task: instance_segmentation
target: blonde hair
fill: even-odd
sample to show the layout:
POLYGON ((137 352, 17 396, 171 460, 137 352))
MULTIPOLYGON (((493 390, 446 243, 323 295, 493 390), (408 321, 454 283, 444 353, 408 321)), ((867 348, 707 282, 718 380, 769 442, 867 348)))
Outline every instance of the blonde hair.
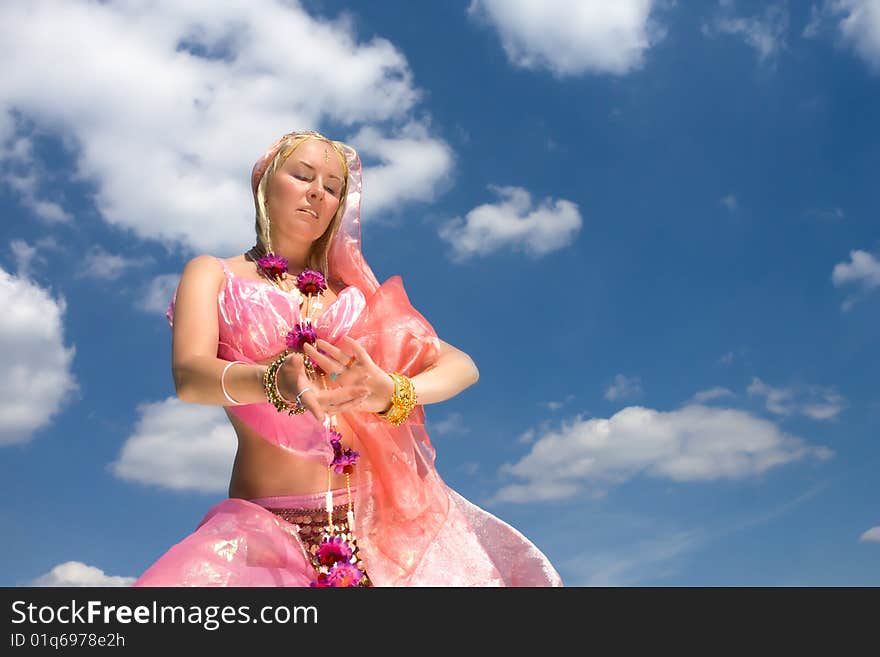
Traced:
POLYGON ((277 171, 302 143, 309 139, 318 139, 333 147, 341 159, 344 173, 342 186, 339 193, 339 205, 330 223, 322 236, 312 244, 308 260, 307 267, 328 275, 328 255, 331 243, 338 229, 344 212, 348 185, 348 162, 342 144, 329 139, 317 132, 305 132, 286 135, 272 160, 263 174, 255 192, 256 217, 255 222, 256 242, 255 249, 261 256, 271 252, 271 224, 266 201, 268 182, 277 171))

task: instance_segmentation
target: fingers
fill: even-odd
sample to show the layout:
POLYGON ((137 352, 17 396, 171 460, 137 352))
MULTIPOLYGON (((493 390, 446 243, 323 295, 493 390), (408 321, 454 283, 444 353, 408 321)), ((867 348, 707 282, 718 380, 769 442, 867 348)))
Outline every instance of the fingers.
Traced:
POLYGON ((356 359, 361 362, 366 362, 371 360, 365 348, 358 342, 347 335, 343 335, 343 340, 356 359))
POLYGON ((357 410, 369 396, 369 389, 365 386, 360 385, 330 390, 318 391, 312 386, 307 386, 300 396, 300 401, 319 422, 323 423, 327 415, 330 415, 357 410))
POLYGON ((336 373, 340 373, 344 370, 344 366, 335 359, 319 352, 315 346, 307 343, 303 346, 306 353, 321 369, 330 374, 336 373))
MULTIPOLYGON (((369 378, 368 374, 356 372, 347 377, 345 384, 329 389, 321 389, 321 383, 310 380, 301 358, 291 355, 285 361, 283 365, 278 371, 278 386, 282 396, 293 401, 293 391, 301 391, 298 395, 299 402, 322 424, 328 415, 349 411, 357 410, 372 392, 366 384, 369 378)), ((331 358, 318 353, 312 345, 305 345, 311 348, 309 355, 326 371, 342 371, 345 369, 331 358)), ((337 348, 327 345, 339 352, 337 348)))
POLYGON ((332 414, 355 410, 369 395, 369 389, 364 386, 349 386, 349 387, 323 391, 317 395, 319 401, 325 412, 332 414))
POLYGON ((300 395, 300 400, 305 407, 319 422, 323 423, 325 418, 325 411, 322 406, 313 390, 314 389, 307 389, 304 393, 300 395))
POLYGON ((307 344, 305 346, 309 355, 315 357, 321 367, 327 371, 323 364, 328 364, 332 369, 328 371, 339 373, 358 364, 366 364, 372 362, 364 347, 355 340, 346 335, 342 338, 346 347, 345 351, 323 339, 318 339, 315 345, 307 344))

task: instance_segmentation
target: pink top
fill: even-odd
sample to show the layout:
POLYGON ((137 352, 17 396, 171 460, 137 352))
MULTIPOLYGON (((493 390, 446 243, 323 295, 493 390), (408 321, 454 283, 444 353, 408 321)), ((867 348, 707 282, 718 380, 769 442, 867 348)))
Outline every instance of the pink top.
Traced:
MULTIPOLYGON (((461 497, 446 485, 434 467, 435 453, 424 425, 424 409, 419 404, 401 426, 392 425, 373 413, 353 412, 343 415, 360 440, 361 458, 356 469, 354 532, 372 580, 378 586, 422 585, 439 586, 538 586, 562 584, 549 560, 517 530, 461 497)), ((138 586, 307 586, 315 574, 294 529, 254 502, 230 497, 211 508, 194 533, 175 546, 134 584, 138 586)), ((319 331, 338 338, 345 332, 359 342, 381 369, 413 377, 439 360, 440 342, 430 323, 410 304, 400 276, 394 276, 372 290, 361 279, 358 286, 346 288, 316 321, 319 331)), ((286 326, 299 317, 294 295, 227 273, 227 281, 219 296, 220 343, 218 354, 225 358, 251 361, 268 357, 283 349, 286 326)), ((321 428, 309 412, 299 416, 280 414, 268 403, 229 407, 225 410, 255 426, 262 437, 292 452, 314 456, 329 464, 329 448, 321 428)))
MULTIPOLYGON (((271 283, 239 276, 233 273, 222 259, 216 258, 224 270, 226 281, 218 296, 218 319, 219 339, 217 357, 231 361, 258 362, 276 356, 286 349, 285 336, 292 327, 301 321, 298 291, 285 292, 271 283)), ((323 464, 329 464, 332 459, 332 450, 327 439, 326 430, 311 413, 291 416, 286 413, 280 413, 268 402, 225 407, 226 412, 243 422, 272 444, 303 456, 317 459, 323 464)), ((333 303, 322 309, 313 323, 318 337, 335 345, 347 334, 362 312, 366 304, 364 295, 359 288, 350 285, 343 289, 333 303)), ((169 325, 173 325, 175 295, 166 313, 169 325)))

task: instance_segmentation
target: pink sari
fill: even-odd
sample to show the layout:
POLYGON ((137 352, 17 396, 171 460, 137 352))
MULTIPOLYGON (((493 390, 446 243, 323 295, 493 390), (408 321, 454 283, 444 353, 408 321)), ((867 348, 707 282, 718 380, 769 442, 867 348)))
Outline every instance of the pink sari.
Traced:
MULTIPOLYGON (((354 412, 343 416, 360 440, 362 451, 356 470, 354 530, 367 572, 374 586, 561 586, 560 576, 539 549, 513 527, 463 498, 444 483, 434 465, 435 452, 424 426, 424 408, 417 405, 406 422, 396 427, 372 413, 354 412)), ((170 549, 135 582, 135 586, 306 586, 316 578, 296 526, 278 517, 257 501, 226 499, 210 509, 192 534, 170 549)), ((319 336, 336 343, 344 332, 360 343, 383 370, 413 377, 438 361, 440 342, 431 324, 410 303, 400 276, 391 277, 380 286, 361 253, 359 210, 361 186, 360 160, 347 145, 349 177, 345 211, 329 255, 329 274, 348 288, 340 294, 340 301, 318 317, 319 336)), ((276 294, 257 289, 248 291, 227 281, 227 298, 220 298, 220 358, 254 362, 283 350, 283 336, 273 327, 280 323, 290 326, 299 310, 276 294)), ((273 445, 329 464, 329 453, 319 423, 309 414, 291 417, 279 414, 267 403, 226 408, 273 445)), ((254 168, 254 188, 281 140, 272 146, 254 168)))
MULTIPOLYGON (((344 416, 360 439, 363 450, 357 469, 357 485, 354 491, 355 531, 367 570, 375 586, 561 586, 561 579, 545 556, 517 530, 463 498, 445 484, 434 467, 434 450, 424 426, 424 410, 418 405, 405 424, 396 427, 370 413, 349 413, 344 416)), ((210 509, 192 534, 170 549, 137 580, 133 586, 308 586, 316 576, 295 525, 279 518, 258 501, 226 499, 210 509)), ((428 322, 410 305, 399 276, 390 278, 370 298, 347 334, 361 343, 381 368, 414 376, 436 360, 440 343, 428 322)), ((296 451, 296 440, 279 423, 273 444, 296 451)), ((305 455, 313 450, 313 434, 305 423, 305 455)), ((268 417, 298 421, 266 405, 270 410, 268 417)), ((243 415, 260 416, 257 407, 243 415)), ((295 506, 301 500, 289 499, 287 503, 295 506)))

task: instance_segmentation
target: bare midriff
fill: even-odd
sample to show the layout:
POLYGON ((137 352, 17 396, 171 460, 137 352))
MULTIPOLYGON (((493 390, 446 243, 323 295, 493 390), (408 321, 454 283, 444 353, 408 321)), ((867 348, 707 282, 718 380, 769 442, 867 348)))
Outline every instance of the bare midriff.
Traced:
MULTIPOLYGON (((229 417, 238 437, 238 447, 233 467, 229 489, 229 497, 248 499, 263 497, 289 495, 299 495, 326 491, 328 484, 328 466, 313 459, 299 456, 269 443, 236 418, 229 417)), ((350 426, 341 416, 337 416, 337 430, 343 435, 342 446, 361 452, 359 442, 350 426)), ((330 486, 334 489, 344 488, 346 484, 345 476, 331 472, 330 486)), ((351 485, 356 485, 356 472, 352 477, 351 485)))
MULTIPOLYGON (((284 449, 271 444, 235 417, 227 414, 237 435, 238 445, 229 487, 229 497, 248 499, 287 495, 300 495, 326 491, 328 483, 328 466, 313 459, 298 456, 284 449)), ((342 446, 361 452, 357 436, 341 415, 336 415, 337 431, 343 435, 342 446)), ((252 271, 253 265, 247 262, 242 255, 225 260, 236 276, 258 280, 252 271)), ((320 299, 324 310, 337 300, 339 291, 328 288, 320 299)), ((331 474, 330 486, 335 489, 344 488, 346 484, 345 475, 331 474)), ((260 362, 266 366, 272 361, 273 357, 260 362)), ((356 472, 352 477, 352 485, 356 485, 356 472)), ((218 286, 224 282, 220 279, 218 286)))

